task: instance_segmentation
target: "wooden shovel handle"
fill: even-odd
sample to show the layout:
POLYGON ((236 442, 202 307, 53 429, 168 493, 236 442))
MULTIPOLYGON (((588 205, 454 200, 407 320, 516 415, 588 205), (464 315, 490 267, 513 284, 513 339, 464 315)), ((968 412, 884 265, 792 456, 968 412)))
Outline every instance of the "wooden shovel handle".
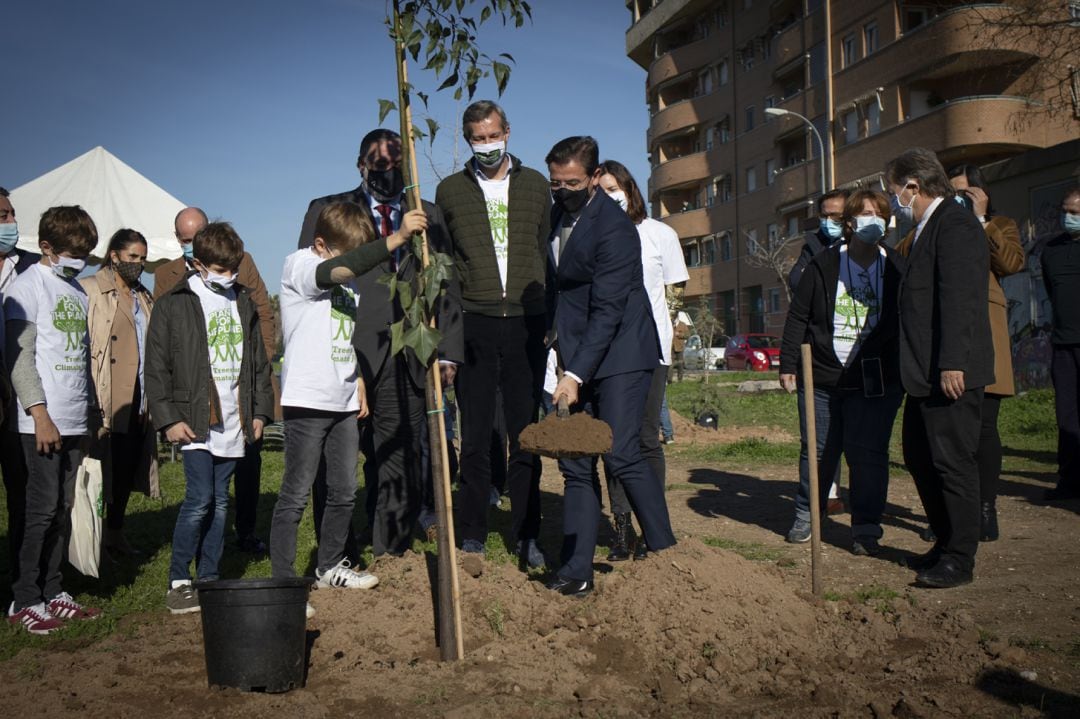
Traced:
MULTIPOLYGON (((565 396, 561 396, 558 401, 556 415, 560 419, 566 419, 569 415, 568 402, 565 396)), ((563 378, 564 374, 561 363, 556 365, 556 371, 557 379, 560 383, 563 378)))

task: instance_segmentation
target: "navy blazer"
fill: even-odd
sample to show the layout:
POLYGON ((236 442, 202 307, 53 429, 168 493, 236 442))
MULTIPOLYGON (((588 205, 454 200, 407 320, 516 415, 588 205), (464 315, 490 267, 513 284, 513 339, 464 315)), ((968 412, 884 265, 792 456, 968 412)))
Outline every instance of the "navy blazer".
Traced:
POLYGON ((900 368, 903 385, 909 395, 919 398, 940 393, 940 373, 944 370, 963 370, 965 389, 984 387, 994 382, 994 352, 989 319, 988 283, 982 280, 989 275, 990 261, 985 232, 973 213, 946 197, 928 220, 919 238, 910 249, 899 289, 900 333, 900 368))
MULTIPOLYGON (((556 263, 554 242, 549 243, 547 279, 549 318, 556 331, 559 351, 564 368, 586 382, 624 373, 654 369, 659 364, 660 344, 643 281, 641 243, 637 229, 626 213, 602 191, 597 190, 583 210, 556 263)), ((562 221, 561 211, 554 209, 552 221, 552 241, 557 237, 562 221)))

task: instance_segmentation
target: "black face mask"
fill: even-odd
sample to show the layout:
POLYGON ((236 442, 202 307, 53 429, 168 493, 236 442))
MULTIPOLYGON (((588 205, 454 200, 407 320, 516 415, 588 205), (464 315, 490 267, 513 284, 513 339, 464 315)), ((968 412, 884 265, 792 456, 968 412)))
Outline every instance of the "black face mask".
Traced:
POLYGON ((564 211, 570 214, 576 214, 582 209, 588 200, 589 192, 588 187, 577 190, 573 190, 563 187, 556 190, 552 193, 554 201, 564 211))
POLYGON ((398 201, 404 188, 404 179, 400 167, 386 170, 380 170, 368 169, 366 176, 366 184, 371 193, 377 199, 389 201, 398 201))
POLYGON ((142 263, 136 262, 114 262, 113 266, 116 274, 120 276, 129 287, 134 287, 138 285, 142 273, 144 269, 142 263))

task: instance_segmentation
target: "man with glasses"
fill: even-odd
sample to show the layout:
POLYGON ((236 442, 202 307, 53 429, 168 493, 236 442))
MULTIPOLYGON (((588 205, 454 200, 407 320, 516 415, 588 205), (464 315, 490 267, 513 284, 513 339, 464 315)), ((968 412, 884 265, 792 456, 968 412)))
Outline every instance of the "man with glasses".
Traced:
MULTIPOLYGON (((237 463, 234 488, 236 502, 235 525, 238 549, 255 554, 266 553, 266 544, 256 536, 256 519, 260 485, 262 439, 246 445, 244 458, 237 463)), ((208 225, 208 217, 199 207, 188 207, 179 212, 174 221, 175 236, 183 255, 160 266, 154 273, 154 300, 159 298, 195 269, 193 263, 193 240, 196 233, 208 225)), ((271 359, 277 354, 274 316, 267 289, 250 253, 245 250, 237 272, 237 283, 249 289, 256 308, 267 358, 271 359)), ((276 376, 272 376, 275 401, 275 419, 281 418, 278 403, 280 392, 276 376)))
MULTIPOLYGON (((612 451, 604 456, 606 471, 623 485, 640 524, 648 550, 653 553, 675 544, 661 481, 655 476, 640 452, 640 435, 652 374, 661 356, 659 339, 644 285, 639 234, 631 219, 614 200, 597 190, 601 174, 597 142, 591 137, 574 136, 558 142, 546 156, 554 202, 547 285, 550 331, 558 344, 558 355, 565 372, 552 395, 554 405, 564 398, 576 411, 586 411, 611 426, 613 437, 612 451)), ((565 480, 562 564, 547 588, 567 596, 584 596, 593 590, 593 561, 600 518, 600 492, 595 457, 558 461, 565 480)))

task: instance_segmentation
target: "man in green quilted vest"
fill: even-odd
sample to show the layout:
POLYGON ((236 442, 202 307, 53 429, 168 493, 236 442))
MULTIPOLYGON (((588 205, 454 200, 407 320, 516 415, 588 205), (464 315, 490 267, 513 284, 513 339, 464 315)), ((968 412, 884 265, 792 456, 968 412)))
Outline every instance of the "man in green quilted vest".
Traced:
POLYGON ((462 123, 464 137, 474 153, 463 169, 439 183, 435 201, 444 214, 451 236, 455 265, 460 279, 465 358, 456 375, 456 392, 462 416, 460 472, 459 515, 463 552, 483 553, 486 539, 491 479, 492 430, 495 422, 497 388, 500 392, 509 445, 507 480, 512 509, 511 539, 516 540, 520 566, 544 567, 544 557, 536 543, 540 522, 540 458, 519 449, 518 434, 537 417, 545 365, 545 267, 550 229, 551 202, 547 179, 506 151, 511 129, 503 109, 491 101, 477 101, 465 110, 462 123))

